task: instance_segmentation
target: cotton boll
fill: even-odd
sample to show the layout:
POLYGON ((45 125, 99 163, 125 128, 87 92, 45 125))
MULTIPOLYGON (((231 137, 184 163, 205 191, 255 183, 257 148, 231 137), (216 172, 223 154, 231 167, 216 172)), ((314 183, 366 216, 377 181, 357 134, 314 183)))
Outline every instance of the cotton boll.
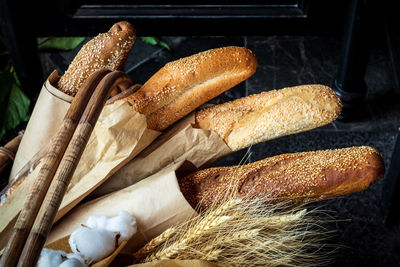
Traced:
POLYGON ((101 229, 97 229, 81 226, 74 231, 71 235, 69 239, 69 243, 72 251, 76 254, 80 256, 86 261, 90 263, 92 262, 96 262, 106 257, 112 253, 116 249, 117 245, 117 240, 118 234, 107 230, 101 229))
POLYGON ((89 216, 86 222, 86 226, 90 227, 91 228, 96 228, 105 229, 109 218, 107 215, 96 215, 98 214, 89 216))
POLYGON ((68 254, 67 253, 67 258, 64 262, 59 265, 59 267, 87 267, 86 263, 85 262, 79 255, 72 253, 68 254))
POLYGON ((84 259, 78 255, 74 253, 71 253, 67 254, 67 259, 75 259, 81 262, 82 264, 86 266, 84 259))
POLYGON ((120 234, 120 241, 125 241, 130 239, 136 232, 137 231, 136 218, 130 215, 128 212, 124 211, 120 211, 117 216, 109 218, 107 222, 106 227, 105 229, 110 231, 113 232, 119 232, 120 234))
POLYGON ((60 264, 60 265, 57 266, 59 267, 84 267, 88 265, 82 265, 82 264, 79 260, 72 258, 74 259, 68 259, 60 264))
POLYGON ((86 267, 88 266, 84 263, 83 263, 77 259, 75 258, 70 258, 72 259, 68 259, 60 264, 58 267, 86 267))
POLYGON ((40 257, 38 263, 38 267, 53 267, 58 266, 67 258, 67 254, 64 252, 59 250, 55 250, 43 248, 41 252, 40 257))

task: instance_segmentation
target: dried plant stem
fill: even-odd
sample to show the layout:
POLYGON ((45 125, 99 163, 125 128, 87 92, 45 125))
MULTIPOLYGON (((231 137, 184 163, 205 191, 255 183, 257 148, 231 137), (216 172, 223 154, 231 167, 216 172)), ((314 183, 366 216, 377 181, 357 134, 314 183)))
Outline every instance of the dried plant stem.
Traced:
POLYGON ((284 209, 284 205, 272 205, 264 200, 257 199, 245 200, 232 198, 223 202, 223 204, 215 207, 175 228, 167 230, 167 234, 163 235, 152 241, 134 255, 143 262, 165 259, 201 259, 216 263, 220 266, 299 266, 322 265, 327 262, 326 254, 319 253, 321 242, 324 238, 318 223, 311 213, 299 208, 284 209))
POLYGON ((176 233, 176 229, 173 227, 166 230, 160 235, 155 238, 154 238, 138 251, 135 253, 135 257, 138 259, 146 258, 145 257, 150 254, 154 251, 162 244, 168 239, 172 237, 172 235, 176 233))

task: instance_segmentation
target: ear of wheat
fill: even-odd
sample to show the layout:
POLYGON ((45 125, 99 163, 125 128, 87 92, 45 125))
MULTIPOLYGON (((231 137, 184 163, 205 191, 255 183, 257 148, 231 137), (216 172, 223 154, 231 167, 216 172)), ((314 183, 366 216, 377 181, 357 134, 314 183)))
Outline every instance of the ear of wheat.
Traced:
POLYGON ((273 205, 264 200, 258 199, 247 199, 229 198, 221 205, 214 207, 179 226, 169 229, 163 234, 152 241, 136 253, 135 257, 142 262, 146 262, 164 259, 200 259, 215 263, 221 266, 315 266, 328 264, 329 260, 326 253, 321 253, 322 242, 327 236, 326 232, 319 224, 314 215, 314 211, 308 211, 300 207, 287 209, 284 204, 273 205))

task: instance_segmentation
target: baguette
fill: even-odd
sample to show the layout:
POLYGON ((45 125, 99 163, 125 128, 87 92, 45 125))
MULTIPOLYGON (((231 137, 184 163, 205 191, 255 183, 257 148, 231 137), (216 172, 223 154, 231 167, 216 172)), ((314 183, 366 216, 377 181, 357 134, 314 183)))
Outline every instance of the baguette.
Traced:
POLYGON ((340 113, 342 105, 339 98, 333 90, 326 86, 320 85, 303 85, 293 87, 270 91, 238 99, 234 101, 204 109, 196 112, 195 117, 195 123, 194 127, 213 131, 221 137, 233 151, 236 151, 254 144, 287 135, 306 131, 329 123, 336 119, 340 113))
POLYGON ((221 47, 223 48, 212 49, 168 63, 151 77, 137 92, 127 98, 133 102, 133 108, 140 113, 147 115, 148 128, 159 131, 163 130, 201 105, 243 81, 249 77, 255 72, 257 65, 257 60, 254 54, 248 49, 241 47, 221 47))
POLYGON ((231 102, 194 112, 194 116, 188 117, 183 125, 193 124, 193 120, 188 118, 194 118, 194 127, 213 131, 218 134, 220 138, 214 134, 210 135, 209 131, 200 131, 189 126, 183 130, 178 126, 173 130, 165 132, 159 141, 164 139, 165 143, 155 142, 139 156, 124 166, 94 192, 92 196, 98 196, 125 187, 142 179, 157 171, 178 159, 187 159, 199 167, 210 164, 217 159, 227 155, 232 149, 237 150, 256 143, 296 132, 318 127, 333 120, 340 112, 341 104, 339 98, 330 88, 320 85, 304 85, 260 94, 247 97, 231 102), (247 131, 243 138, 245 142, 232 143, 227 137, 232 130, 239 122, 243 122, 243 126, 247 131), (253 135, 253 125, 257 125, 263 130, 259 136, 253 135), (314 112, 313 120, 311 121, 301 112, 314 112), (280 120, 272 120, 271 117, 279 118, 282 114, 287 114, 280 120), (245 116, 252 116, 252 120, 248 123, 245 116), (289 101, 293 100, 289 111, 287 106, 289 101), (216 145, 215 141, 219 143, 214 150, 210 145, 216 145), (294 110, 301 115, 289 113, 294 110), (223 144, 224 140, 230 147, 223 144), (143 164, 149 167, 144 168, 143 164), (178 144, 180 148, 175 148, 178 144), (285 128, 280 127, 284 124, 285 128), (306 100, 308 104, 304 104, 306 100), (319 102, 314 99, 319 99, 319 102))
POLYGON ((123 21, 113 25, 108 32, 100 34, 91 40, 82 47, 74 59, 70 64, 67 70, 57 83, 57 88, 67 94, 73 96, 75 96, 77 92, 87 78, 94 72, 103 68, 106 68, 112 70, 122 70, 124 64, 130 52, 136 38, 136 31, 130 23, 123 21))
POLYGON ((179 179, 180 188, 184 196, 192 206, 207 210, 214 202, 218 203, 223 200, 222 194, 234 194, 244 198, 256 196, 270 198, 274 201, 287 201, 295 203, 303 203, 330 198, 363 190, 379 179, 384 175, 384 162, 379 152, 374 148, 364 146, 340 149, 287 154, 272 157, 242 166, 212 168, 199 171, 179 179))

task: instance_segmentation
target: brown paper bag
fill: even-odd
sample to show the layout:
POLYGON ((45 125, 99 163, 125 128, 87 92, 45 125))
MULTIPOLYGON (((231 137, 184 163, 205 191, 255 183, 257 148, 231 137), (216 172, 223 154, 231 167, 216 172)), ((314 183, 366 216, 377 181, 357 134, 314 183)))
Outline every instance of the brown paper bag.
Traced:
MULTIPOLYGON (((141 267, 160 266, 183 267, 187 266, 210 267, 214 267, 218 265, 207 262, 203 260, 162 260, 146 263, 130 265, 133 267, 141 267)), ((49 249, 65 251, 67 253, 72 253, 71 249, 69 245, 69 236, 67 236, 54 242, 46 245, 45 247, 49 249)), ((126 245, 126 241, 123 241, 113 253, 104 259, 90 266, 97 267, 105 267, 110 265, 116 257, 126 245)))
POLYGON ((215 133, 209 130, 197 129, 193 127, 195 120, 193 113, 166 132, 162 134, 159 138, 132 160, 120 169, 90 195, 90 198, 95 198, 122 189, 135 183, 155 173, 169 165, 183 160, 187 160, 194 164, 197 168, 210 164, 218 159, 231 153, 232 151, 220 137, 215 133))
POLYGON ((130 265, 129 267, 217 267, 218 265, 202 260, 161 260, 157 261, 146 263, 130 265))
POLYGON ((15 158, 10 175, 9 181, 12 182, 17 173, 27 164, 30 159, 42 149, 48 145, 49 141, 57 132, 69 107, 73 97, 66 94, 55 88, 53 85, 56 84, 59 78, 57 71, 53 71, 53 72, 43 85, 29 121, 17 152, 15 158))
MULTIPOLYGON (((129 161, 151 143, 160 133, 159 132, 147 129, 146 117, 136 112, 131 108, 131 104, 126 101, 119 101, 105 106, 101 114, 84 151, 63 200, 55 220, 57 220, 70 210, 115 172, 119 168, 129 161)), ((4 247, 9 235, 9 231, 12 226, 14 220, 23 206, 27 192, 29 191, 42 164, 39 164, 24 180, 19 186, 13 188, 14 192, 8 196, 8 200, 3 203, 0 207, 0 214, 2 214, 0 221, 0 249, 4 247)))
MULTIPOLYGON (((69 237, 71 236, 67 236, 54 242, 46 245, 45 248, 51 249, 54 250, 60 250, 65 252, 66 253, 72 253, 72 251, 69 244, 69 237)), ((110 265, 110 264, 114 259, 120 252, 123 249, 127 242, 123 241, 112 254, 100 261, 96 263, 91 265, 91 266, 96 267, 105 267, 110 265)))
POLYGON ((59 221, 54 226, 47 239, 46 243, 51 243, 64 237, 71 234, 82 223, 84 223, 89 216, 95 214, 104 214, 110 216, 115 216, 120 210, 124 210, 136 217, 138 231, 128 242, 123 250, 126 253, 132 253, 173 225, 181 223, 187 220, 196 214, 181 192, 177 180, 177 172, 181 172, 188 173, 185 161, 169 166, 169 167, 129 187, 94 200, 78 205, 59 221))

